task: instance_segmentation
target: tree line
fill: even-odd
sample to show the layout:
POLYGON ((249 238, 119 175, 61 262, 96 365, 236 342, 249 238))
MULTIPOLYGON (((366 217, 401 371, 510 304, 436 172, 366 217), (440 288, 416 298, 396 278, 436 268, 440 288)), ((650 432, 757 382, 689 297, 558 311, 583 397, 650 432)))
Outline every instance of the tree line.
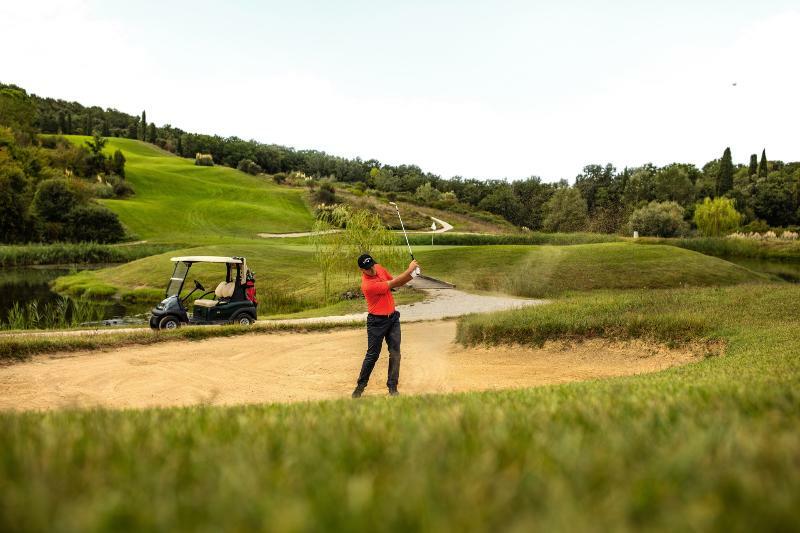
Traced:
POLYGON ((747 164, 734 164, 730 149, 725 149, 722 155, 699 168, 693 164, 675 163, 660 167, 650 164, 619 170, 609 164, 589 164, 571 183, 564 179, 556 183, 548 183, 535 176, 511 182, 500 179, 467 179, 457 176, 446 180, 411 164, 387 165, 375 159, 343 158, 316 150, 302 150, 235 137, 190 133, 168 124, 158 127, 147 119, 146 111, 132 116, 117 110, 83 106, 78 103, 30 95, 36 106, 34 126, 44 133, 95 133, 145 140, 183 157, 194 157, 198 153, 210 155, 214 162, 249 172, 276 175, 297 172, 313 177, 354 184, 399 196, 415 202, 459 211, 484 211, 501 216, 514 224, 534 230, 557 231, 589 231, 612 233, 631 230, 634 211, 647 208, 654 212, 679 214, 686 223, 678 232, 694 225, 695 208, 706 199, 725 198, 732 200, 742 223, 754 227, 790 227, 800 224, 800 164, 767 160, 766 150, 751 155, 747 164))
POLYGON ((83 146, 77 146, 58 136, 39 136, 40 131, 36 123, 37 108, 27 93, 17 88, 2 85, 0 89, 0 206, 0 243, 75 241, 115 242, 124 237, 125 233, 117 215, 94 200, 98 198, 125 197, 133 192, 125 180, 125 158, 120 150, 109 156, 104 153, 105 139, 97 135, 83 146))

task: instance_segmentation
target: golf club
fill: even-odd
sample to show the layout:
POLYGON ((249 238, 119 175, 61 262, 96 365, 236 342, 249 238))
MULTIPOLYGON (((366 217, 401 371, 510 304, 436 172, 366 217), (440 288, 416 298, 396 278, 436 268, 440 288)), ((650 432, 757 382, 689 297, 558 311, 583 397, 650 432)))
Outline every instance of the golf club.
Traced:
MULTIPOLYGON (((395 207, 398 217, 400 221, 402 230, 404 234, 410 255, 412 260, 415 260, 413 252, 411 248, 410 244, 400 213, 398 205, 394 202, 388 202, 395 207)), ((419 267, 417 267, 414 272, 414 277, 419 276, 421 272, 419 267)))

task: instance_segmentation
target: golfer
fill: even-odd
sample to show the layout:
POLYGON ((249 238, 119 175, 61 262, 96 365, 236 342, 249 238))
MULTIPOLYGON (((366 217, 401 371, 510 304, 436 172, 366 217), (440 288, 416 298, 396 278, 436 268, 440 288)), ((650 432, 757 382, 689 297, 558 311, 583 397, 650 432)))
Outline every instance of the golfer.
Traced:
POLYGON ((401 356, 400 347, 401 341, 400 314, 396 309, 391 289, 405 285, 413 278, 412 274, 419 265, 414 259, 405 272, 395 278, 368 254, 363 254, 358 259, 358 265, 362 273, 361 289, 366 299, 368 308, 367 327, 368 346, 356 387, 352 394, 352 398, 360 398, 368 383, 371 373, 380 354, 382 343, 385 339, 389 353, 389 359, 387 387, 391 396, 397 396, 401 356))

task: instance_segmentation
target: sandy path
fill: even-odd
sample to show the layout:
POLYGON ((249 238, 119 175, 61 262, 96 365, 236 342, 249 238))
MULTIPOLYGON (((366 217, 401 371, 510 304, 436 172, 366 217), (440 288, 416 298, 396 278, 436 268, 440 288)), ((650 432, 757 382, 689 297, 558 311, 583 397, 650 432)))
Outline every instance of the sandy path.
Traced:
MULTIPOLYGON (((40 356, 28 362, 0 368, 0 409, 44 409, 97 406, 117 408, 205 404, 231 404, 348 398, 360 367, 366 343, 363 330, 343 330, 308 334, 276 334, 211 339, 198 342, 178 342, 52 357, 40 356)), ((405 394, 515 388, 656 371, 701 358, 688 351, 672 351, 641 344, 623 345, 592 341, 568 347, 553 345, 538 350, 514 347, 466 349, 453 343, 456 323, 439 321, 403 325, 403 356, 400 390, 405 394)), ((384 349, 373 375, 366 395, 385 395, 387 357, 384 349)))

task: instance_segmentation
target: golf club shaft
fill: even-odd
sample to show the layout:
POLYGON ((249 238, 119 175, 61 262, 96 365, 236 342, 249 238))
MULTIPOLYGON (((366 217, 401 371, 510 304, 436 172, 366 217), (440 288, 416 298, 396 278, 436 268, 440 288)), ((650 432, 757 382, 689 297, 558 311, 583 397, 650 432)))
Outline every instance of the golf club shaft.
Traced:
POLYGON ((399 211, 399 207, 395 204, 395 206, 401 225, 409 251, 412 260, 414 260, 414 255, 410 245, 410 243, 399 211))

